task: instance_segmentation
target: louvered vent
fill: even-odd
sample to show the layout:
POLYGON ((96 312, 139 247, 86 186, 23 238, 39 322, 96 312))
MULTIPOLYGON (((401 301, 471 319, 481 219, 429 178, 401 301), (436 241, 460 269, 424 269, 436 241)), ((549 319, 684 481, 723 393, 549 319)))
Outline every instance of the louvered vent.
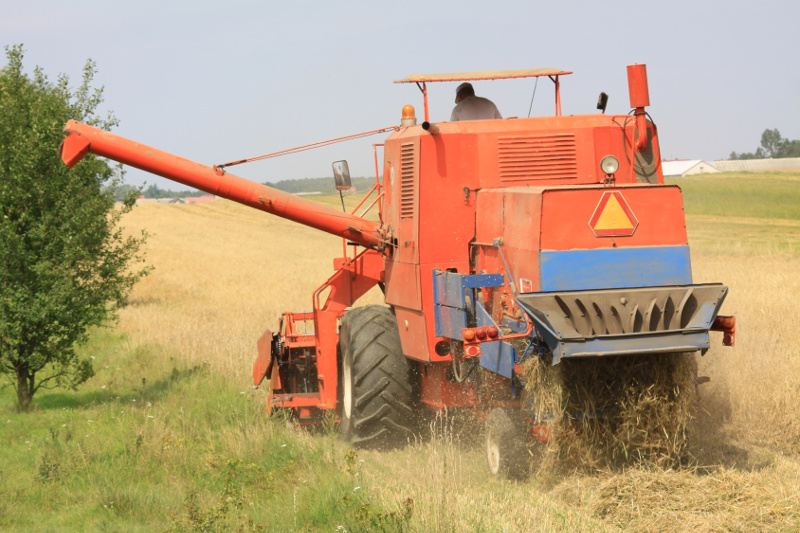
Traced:
POLYGON ((500 177, 501 181, 517 181, 533 179, 574 179, 578 177, 577 172, 575 139, 574 134, 565 133, 549 135, 517 137, 499 137, 498 142, 498 153, 500 177))
POLYGON ((401 172, 400 195, 400 218, 412 218, 414 214, 415 179, 416 169, 415 165, 416 161, 413 142, 401 145, 401 172))

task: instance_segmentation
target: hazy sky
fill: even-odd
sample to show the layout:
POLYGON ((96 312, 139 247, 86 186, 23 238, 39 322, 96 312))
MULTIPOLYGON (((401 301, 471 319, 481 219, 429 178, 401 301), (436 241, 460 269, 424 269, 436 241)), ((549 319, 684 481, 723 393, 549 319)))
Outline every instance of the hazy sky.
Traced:
MULTIPOLYGON (((413 103, 422 121, 422 97, 415 85, 391 83, 409 74, 542 67, 554 67, 575 72, 562 78, 563 114, 594 113, 598 92, 610 93, 608 113, 628 113, 626 64, 647 63, 651 106, 647 109, 659 128, 664 158, 715 160, 757 148, 764 128, 777 128, 785 138, 800 139, 800 0, 662 1, 435 1, 248 1, 0 0, 0 44, 24 44, 26 69, 41 66, 53 81, 63 72, 78 86, 86 58, 95 60, 100 71, 95 84, 105 86, 105 102, 121 122, 115 133, 205 164, 219 163, 399 123, 402 105, 413 103)), ((379 136, 232 168, 233 173, 259 181, 331 175, 330 161, 348 159, 353 175, 375 175, 371 144, 383 140, 379 136)), ((477 92, 494 100, 504 116, 527 116, 534 84, 532 79, 475 83, 477 92)), ((429 84, 432 121, 448 120, 453 104, 454 83, 429 84)), ((532 115, 552 113, 552 82, 542 78, 536 92, 532 115)), ((130 169, 126 180, 180 189, 179 185, 130 169)))

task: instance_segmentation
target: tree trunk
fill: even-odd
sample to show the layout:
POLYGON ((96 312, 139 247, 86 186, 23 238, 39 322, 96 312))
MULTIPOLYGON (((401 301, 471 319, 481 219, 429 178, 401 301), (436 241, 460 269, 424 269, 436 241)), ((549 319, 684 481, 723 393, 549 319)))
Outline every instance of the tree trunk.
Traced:
POLYGON ((18 407, 20 411, 27 411, 30 409, 32 400, 33 392, 32 388, 33 384, 33 377, 28 375, 27 366, 25 365, 17 368, 17 391, 18 407))

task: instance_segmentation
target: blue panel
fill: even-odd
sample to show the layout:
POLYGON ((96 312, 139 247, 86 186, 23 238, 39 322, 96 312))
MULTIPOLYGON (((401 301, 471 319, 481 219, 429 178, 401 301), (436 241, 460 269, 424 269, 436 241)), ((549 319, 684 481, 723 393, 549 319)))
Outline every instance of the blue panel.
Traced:
POLYGON ((490 371, 510 379, 513 377, 513 370, 516 353, 515 348, 503 341, 486 342, 481 344, 481 356, 479 360, 482 367, 490 371))
POLYGON ((437 290, 436 295, 439 304, 451 307, 460 308, 465 308, 464 290, 462 284, 463 279, 465 276, 461 274, 446 272, 441 272, 434 269, 434 281, 438 282, 435 286, 437 290))
POLYGON ((467 318, 466 311, 462 309, 458 309, 444 306, 439 306, 439 319, 436 323, 435 328, 435 334, 441 337, 445 337, 453 339, 462 339, 462 329, 467 327, 466 318, 467 318))
POLYGON ((496 324, 489 314, 482 305, 478 304, 476 307, 476 322, 478 327, 491 326, 493 325, 496 326, 496 324))
MULTIPOLYGON (((511 345, 504 341, 493 341, 481 343, 481 350, 480 365, 484 368, 490 371, 510 379, 513 377, 513 369, 516 356, 516 349, 511 345)), ((479 327, 497 325, 481 304, 476 306, 477 316, 477 324, 479 327)))
MULTIPOLYGON (((450 272, 444 272, 433 269, 433 287, 435 335, 455 339, 461 339, 461 331, 466 325, 466 312, 465 289, 484 287, 501 287, 504 283, 504 277, 500 274, 489 274, 467 275, 450 272)), ((472 305, 476 305, 473 300, 472 305)))
POLYGON ((470 275, 464 276, 463 285, 464 288, 501 287, 504 283, 504 278, 502 274, 477 274, 475 275, 470 275))
POLYGON ((545 251, 540 252, 541 284, 540 291, 587 290, 609 288, 629 288, 674 285, 688 285, 692 283, 691 265, 688 246, 659 246, 657 247, 628 247, 585 250, 545 251))

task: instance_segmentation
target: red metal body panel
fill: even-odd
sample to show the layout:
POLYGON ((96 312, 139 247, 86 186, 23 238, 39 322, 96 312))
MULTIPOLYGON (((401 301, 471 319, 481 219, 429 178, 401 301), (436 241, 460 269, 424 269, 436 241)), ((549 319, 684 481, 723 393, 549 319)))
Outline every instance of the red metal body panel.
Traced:
POLYGON ((421 402, 425 405, 434 410, 457 407, 466 407, 476 404, 475 391, 470 389, 465 383, 454 383, 447 379, 447 371, 451 365, 448 364, 439 364, 435 365, 424 365, 420 367, 421 381, 421 402))
POLYGON ((481 190, 478 195, 478 201, 476 247, 480 256, 478 270, 494 273, 505 273, 505 268, 498 251, 492 244, 494 239, 503 238, 503 252, 509 265, 511 275, 518 285, 527 283, 525 292, 533 292, 539 290, 539 262, 542 197, 542 189, 516 187, 512 188, 481 190))
POLYGON ((419 265, 412 263, 404 263, 397 261, 391 261, 389 259, 386 263, 386 286, 385 301, 391 305, 417 311, 422 311, 422 297, 420 279, 420 272, 419 265))
POLYGON ((541 227, 541 250, 597 249, 623 246, 672 245, 686 245, 687 239, 681 191, 677 186, 645 185, 633 185, 613 188, 579 188, 542 190, 543 204, 541 227), (620 191, 638 221, 636 231, 629 236, 604 237, 595 235, 589 224, 604 194, 609 191, 620 191))
POLYGON ((471 164, 473 159, 470 155, 475 146, 470 138, 464 139, 461 153, 450 150, 450 143, 445 151, 441 136, 425 135, 420 144, 420 174, 425 179, 419 179, 418 195, 419 213, 419 264, 436 264, 440 268, 448 268, 465 263, 469 244, 475 237, 475 190, 479 185, 479 175, 471 164), (465 191, 466 186, 469 190, 469 196, 465 191))
POLYGON ((427 334, 427 320, 425 315, 422 311, 410 309, 399 306, 393 306, 397 320, 401 345, 404 354, 405 356, 418 361, 427 362, 431 361, 431 356, 432 350, 429 350, 427 334))
MULTIPOLYGON (((426 181, 449 178, 459 180, 461 187, 468 186, 472 189, 527 185, 564 185, 601 183, 606 176, 599 168, 600 161, 604 155, 617 154, 621 168, 616 174, 617 183, 637 183, 628 159, 633 159, 634 150, 631 144, 636 130, 635 120, 632 116, 587 115, 563 117, 547 117, 438 123, 439 132, 436 136, 424 131, 418 126, 405 128, 387 138, 385 176, 394 168, 396 176, 400 175, 399 157, 392 155, 400 152, 393 144, 397 142, 410 143, 415 136, 420 136, 421 159, 419 163, 426 181)), ((659 183, 663 182, 659 167, 657 174, 659 183)))

